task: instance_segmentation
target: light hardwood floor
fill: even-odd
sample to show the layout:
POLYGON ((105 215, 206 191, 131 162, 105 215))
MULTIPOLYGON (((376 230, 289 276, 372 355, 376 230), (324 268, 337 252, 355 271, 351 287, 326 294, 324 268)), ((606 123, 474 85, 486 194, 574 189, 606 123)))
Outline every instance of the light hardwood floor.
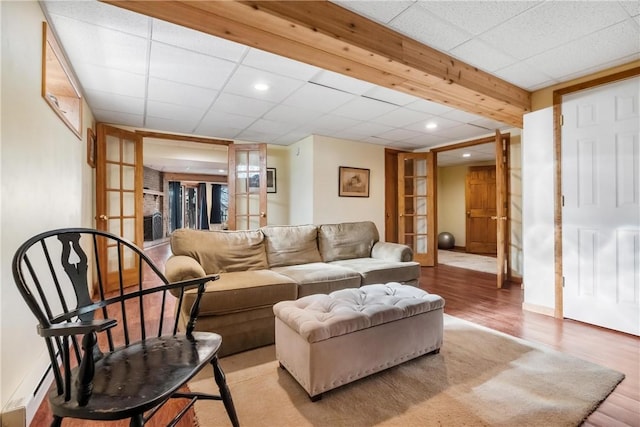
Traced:
MULTIPOLYGON (((627 377, 588 419, 583 426, 619 427, 624 426, 640 427, 640 338, 569 320, 562 320, 521 310, 523 294, 520 284, 504 289, 495 289, 495 275, 443 265, 433 268, 423 268, 420 284, 423 289, 441 295, 446 301, 446 313, 528 340, 548 345, 552 348, 623 372, 627 377)), ((149 248, 147 252, 161 268, 169 254, 168 244, 149 248)), ((38 411, 32 425, 40 427, 50 424, 51 415, 45 400, 38 411)), ((112 423, 96 422, 77 422, 66 419, 62 426, 118 426, 128 426, 127 422, 112 423)), ((161 425, 171 418, 172 408, 168 409, 166 418, 157 418, 152 426, 161 425)), ((193 419, 182 420, 179 426, 193 426, 193 419)), ((242 413, 237 415, 242 425, 242 413)))

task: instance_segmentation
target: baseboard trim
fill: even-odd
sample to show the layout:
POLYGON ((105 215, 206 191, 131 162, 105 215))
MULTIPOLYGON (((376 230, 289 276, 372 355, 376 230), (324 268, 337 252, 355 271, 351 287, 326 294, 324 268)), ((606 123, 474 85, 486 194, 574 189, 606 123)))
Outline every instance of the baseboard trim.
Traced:
POLYGON ((555 317, 555 311, 553 308, 526 303, 522 303, 522 310, 540 314, 541 314, 552 317, 555 317))

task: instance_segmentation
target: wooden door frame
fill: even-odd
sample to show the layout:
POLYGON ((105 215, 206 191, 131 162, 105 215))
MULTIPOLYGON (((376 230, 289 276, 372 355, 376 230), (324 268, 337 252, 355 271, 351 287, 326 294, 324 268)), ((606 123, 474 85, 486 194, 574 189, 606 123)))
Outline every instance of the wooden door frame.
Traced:
POLYGON ((397 185, 398 179, 398 155, 407 151, 398 150, 389 148, 385 148, 385 242, 398 242, 398 189, 397 185))
MULTIPOLYGON (((437 214, 438 208, 437 185, 438 165, 437 161, 438 157, 438 153, 485 144, 495 144, 496 136, 492 135, 486 137, 454 144, 431 149, 434 154, 434 170, 435 168, 434 181, 436 182, 434 198, 435 208, 435 228, 438 229, 438 218, 437 214)), ((510 186, 509 168, 510 160, 509 155, 510 133, 505 133, 502 136, 507 138, 507 155, 505 172, 506 176, 507 189, 506 196, 507 230, 505 243, 509 249, 511 236, 510 229, 510 220, 511 216, 510 207, 510 194, 509 190, 510 186)), ((507 281, 512 281, 512 274, 510 250, 506 252, 507 267, 507 281)), ((437 264, 437 250, 436 252, 436 266, 437 264)))
POLYGON ((635 77, 640 76, 640 67, 636 67, 603 77, 586 81, 562 88, 553 91, 553 129, 555 170, 554 225, 555 232, 554 237, 555 283, 555 297, 554 318, 563 318, 563 274, 562 239, 563 239, 562 228, 562 113, 563 97, 570 94, 608 84, 635 77))

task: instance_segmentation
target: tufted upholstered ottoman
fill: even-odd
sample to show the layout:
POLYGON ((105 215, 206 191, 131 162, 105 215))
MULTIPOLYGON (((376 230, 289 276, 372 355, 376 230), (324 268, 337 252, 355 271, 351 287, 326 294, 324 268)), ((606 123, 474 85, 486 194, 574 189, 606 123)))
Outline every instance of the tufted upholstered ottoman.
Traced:
POLYGON ((415 287, 396 283, 364 285, 359 288, 345 289, 326 294, 310 295, 294 301, 282 301, 274 305, 275 325, 276 356, 280 363, 301 385, 313 400, 319 399, 324 392, 425 354, 439 352, 443 337, 443 315, 444 301, 440 296, 428 293, 415 287))

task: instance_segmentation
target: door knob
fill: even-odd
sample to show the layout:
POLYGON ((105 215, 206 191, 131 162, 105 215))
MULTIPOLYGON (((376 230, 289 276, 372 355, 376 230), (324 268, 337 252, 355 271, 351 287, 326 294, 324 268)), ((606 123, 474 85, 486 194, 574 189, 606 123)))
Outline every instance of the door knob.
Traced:
POLYGON ((491 219, 494 220, 507 220, 507 217, 505 216, 497 217, 499 216, 491 216, 491 219))
POLYGON ((266 218, 266 213, 265 212, 261 212, 260 215, 260 217, 264 218, 265 216, 266 218))
POLYGON ((108 220, 108 216, 107 216, 103 214, 99 216, 99 219, 102 220, 108 220))

